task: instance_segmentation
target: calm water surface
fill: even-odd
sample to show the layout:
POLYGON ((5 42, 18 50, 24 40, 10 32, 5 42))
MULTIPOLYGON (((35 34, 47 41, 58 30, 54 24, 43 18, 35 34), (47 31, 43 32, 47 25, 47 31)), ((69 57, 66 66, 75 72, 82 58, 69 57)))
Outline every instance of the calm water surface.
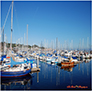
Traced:
POLYGON ((84 62, 76 65, 75 67, 63 69, 62 70, 61 66, 57 66, 48 64, 44 62, 39 62, 40 68, 41 69, 40 72, 33 73, 24 77, 18 78, 5 79, 1 79, 1 89, 4 90, 8 90, 12 89, 10 90, 17 89, 15 90, 19 89, 23 90, 38 89, 50 89, 48 90, 53 89, 58 89, 56 90, 61 89, 61 90, 64 89, 72 89, 70 88, 67 88, 67 86, 75 86, 77 87, 76 88, 72 88, 73 89, 80 89, 76 86, 79 86, 79 85, 83 86, 87 86, 89 87, 84 89, 91 89, 91 62, 92 60, 87 63, 84 62))

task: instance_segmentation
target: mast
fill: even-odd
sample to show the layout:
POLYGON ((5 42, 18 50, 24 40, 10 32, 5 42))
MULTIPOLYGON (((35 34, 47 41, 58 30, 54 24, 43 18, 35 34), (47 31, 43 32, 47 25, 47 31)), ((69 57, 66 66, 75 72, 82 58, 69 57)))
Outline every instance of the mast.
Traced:
POLYGON ((81 49, 81 38, 80 40, 80 51, 81 49))
POLYGON ((45 56, 46 54, 46 40, 44 38, 44 46, 45 56))
POLYGON ((42 52, 42 40, 41 42, 41 54, 42 52))
POLYGON ((48 48, 49 50, 48 45, 48 39, 47 41, 47 45, 46 43, 47 47, 47 51, 48 53, 48 48))
POLYGON ((72 49, 73 51, 73 40, 71 40, 72 49))
POLYGON ((12 0, 12 5, 11 16, 11 39, 10 48, 12 51, 12 37, 13 25, 13 2, 12 0))
POLYGON ((24 34, 24 52, 25 50, 25 32, 24 34))
POLYGON ((6 33, 5 35, 5 43, 4 48, 6 53, 6 33))
POLYGON ((53 39, 51 42, 51 46, 52 52, 54 48, 53 47, 53 39))
POLYGON ((84 39, 83 37, 82 44, 82 48, 84 51, 84 39))
POLYGON ((23 50, 23 36, 22 38, 22 52, 23 50))
POLYGON ((2 40, 2 55, 4 55, 4 27, 3 25, 3 29, 2 40))
MULTIPOLYGON (((0 54, 1 52, 1 29, 0 31, 0 54)), ((1 53, 0 55, 1 57, 1 53)))
POLYGON ((62 45, 61 43, 60 49, 62 52, 62 45))
POLYGON ((27 25, 27 55, 28 53, 28 23, 27 25))
POLYGON ((87 37, 87 51, 89 51, 89 37, 87 37))
POLYGON ((66 40, 64 41, 65 43, 64 42, 65 49, 66 51, 66 40))
POLYGON ((56 52, 58 49, 58 38, 56 38, 56 52))
POLYGON ((18 39, 19 47, 19 52, 20 50, 20 38, 18 39))

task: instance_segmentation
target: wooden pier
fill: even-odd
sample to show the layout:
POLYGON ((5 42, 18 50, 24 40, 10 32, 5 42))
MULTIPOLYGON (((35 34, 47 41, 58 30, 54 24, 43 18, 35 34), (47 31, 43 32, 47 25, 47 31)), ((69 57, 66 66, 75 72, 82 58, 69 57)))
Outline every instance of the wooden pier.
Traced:
POLYGON ((33 68, 32 67, 31 72, 35 72, 40 71, 40 68, 33 68))

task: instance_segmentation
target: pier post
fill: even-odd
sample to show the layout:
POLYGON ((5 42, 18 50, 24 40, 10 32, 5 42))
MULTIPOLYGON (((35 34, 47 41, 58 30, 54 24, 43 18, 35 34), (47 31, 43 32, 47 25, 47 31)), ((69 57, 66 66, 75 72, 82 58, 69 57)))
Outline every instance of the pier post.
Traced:
POLYGON ((37 68, 39 68, 39 59, 37 59, 37 68))

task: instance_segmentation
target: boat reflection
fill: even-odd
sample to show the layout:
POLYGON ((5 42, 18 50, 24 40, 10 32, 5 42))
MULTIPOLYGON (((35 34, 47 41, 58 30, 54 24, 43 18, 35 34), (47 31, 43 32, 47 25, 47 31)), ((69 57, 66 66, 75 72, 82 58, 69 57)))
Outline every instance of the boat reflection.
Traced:
POLYGON ((11 85, 12 83, 16 85, 18 84, 18 85, 21 84, 21 85, 26 85, 28 83, 32 85, 32 76, 29 74, 25 76, 22 76, 22 77, 15 77, 15 78, 1 78, 1 83, 2 85, 8 85, 8 86, 11 85), (18 83, 20 83, 18 84, 18 83))
POLYGON ((77 65, 73 65, 69 66, 61 66, 61 69, 63 69, 69 72, 73 71, 73 68, 77 65))
POLYGON ((88 59, 85 59, 84 62, 86 63, 88 63, 92 60, 88 59))

